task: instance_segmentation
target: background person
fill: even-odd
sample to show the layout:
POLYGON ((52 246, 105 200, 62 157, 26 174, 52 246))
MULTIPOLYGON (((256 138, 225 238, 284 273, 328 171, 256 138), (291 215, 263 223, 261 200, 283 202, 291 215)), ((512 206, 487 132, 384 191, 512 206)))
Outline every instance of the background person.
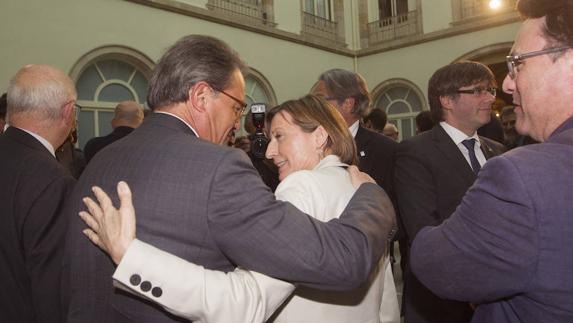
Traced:
POLYGON ((114 110, 114 117, 111 122, 111 124, 113 131, 109 134, 105 136, 92 138, 86 144, 84 148, 84 152, 87 163, 102 149, 112 143, 128 135, 143 122, 144 116, 143 109, 137 102, 131 101, 124 101, 119 103, 114 110))
POLYGON ((447 221, 438 226, 422 228, 413 242, 411 256, 412 269, 423 284, 441 297, 473 303, 477 305, 472 322, 573 322, 573 278, 570 273, 573 266, 571 254, 573 219, 571 215, 573 204, 571 197, 573 166, 573 73, 573 1, 520 0, 517 5, 518 10, 526 19, 521 26, 507 60, 509 71, 503 83, 503 90, 512 96, 517 118, 516 129, 521 134, 530 136, 541 143, 517 148, 488 161, 480 173, 473 187, 467 192, 459 206, 447 221))
MULTIPOLYGON (((442 121, 430 130, 402 141, 398 146, 396 158, 395 185, 399 208, 409 247, 421 228, 427 226, 438 225, 447 219, 458 206, 464 194, 472 185, 480 168, 491 158, 502 153, 504 149, 503 145, 477 135, 477 129, 490 121, 491 107, 494 101, 495 77, 487 66, 477 62, 464 61, 447 65, 437 70, 428 81, 428 99, 434 119, 442 121)), ((404 276, 404 311, 406 323, 431 322, 439 323, 448 322, 470 322, 473 311, 468 303, 446 300, 434 294, 420 282, 407 264, 404 276)), ((432 257, 432 252, 428 251, 426 257, 432 257)))
POLYGON ((63 213, 63 206, 75 181, 55 159, 55 148, 62 144, 71 130, 75 117, 76 92, 72 80, 60 70, 46 65, 27 65, 18 70, 9 82, 7 115, 11 124, 0 137, 0 176, 2 183, 0 190, 0 286, 0 322, 38 323, 42 322, 59 323, 63 321, 65 304, 61 302, 63 291, 60 287, 61 269, 67 220, 63 213))

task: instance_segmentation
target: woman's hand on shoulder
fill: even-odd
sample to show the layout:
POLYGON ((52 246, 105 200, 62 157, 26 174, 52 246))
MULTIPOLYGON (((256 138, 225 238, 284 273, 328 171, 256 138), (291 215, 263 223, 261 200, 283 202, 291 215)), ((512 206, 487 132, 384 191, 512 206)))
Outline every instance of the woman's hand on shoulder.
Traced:
POLYGON ((135 239, 136 229, 136 223, 135 212, 132 201, 132 195, 128 184, 122 181, 117 184, 117 191, 120 202, 120 206, 119 210, 114 207, 110 198, 100 187, 94 186, 92 190, 98 202, 89 197, 82 198, 84 203, 88 209, 88 212, 82 210, 79 215, 89 228, 82 232, 96 245, 106 252, 116 264, 119 264, 131 242, 135 239))
POLYGON ((372 183, 376 184, 376 181, 366 173, 360 171, 357 166, 352 165, 348 167, 348 170, 352 184, 356 189, 360 187, 360 185, 364 184, 365 183, 372 183))

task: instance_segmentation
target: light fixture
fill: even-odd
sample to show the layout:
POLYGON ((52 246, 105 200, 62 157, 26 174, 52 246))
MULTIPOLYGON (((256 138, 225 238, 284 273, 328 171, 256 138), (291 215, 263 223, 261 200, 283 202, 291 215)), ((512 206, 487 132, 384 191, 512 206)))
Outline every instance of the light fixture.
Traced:
POLYGON ((501 7, 502 3, 502 1, 500 0, 490 0, 489 2, 489 6, 490 8, 496 10, 494 9, 499 9, 501 7))

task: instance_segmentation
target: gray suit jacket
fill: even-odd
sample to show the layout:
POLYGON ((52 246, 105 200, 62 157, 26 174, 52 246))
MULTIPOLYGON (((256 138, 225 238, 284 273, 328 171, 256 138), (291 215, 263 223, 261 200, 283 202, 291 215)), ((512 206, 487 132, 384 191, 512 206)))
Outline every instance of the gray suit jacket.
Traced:
MULTIPOLYGON (((474 181, 476 177, 469 164, 453 141, 441 126, 437 125, 433 129, 403 141, 398 146, 395 174, 395 187, 401 218, 409 245, 422 227, 439 225, 451 215, 459 204, 462 198, 474 181)), ((409 266, 406 266, 404 277, 404 307, 406 322, 410 323, 437 322, 469 322, 472 312, 468 304, 443 300, 436 296, 421 284, 411 272, 409 266)), ((502 153, 505 148, 500 144, 484 137, 480 137, 482 151, 487 159, 502 153)))
POLYGON ((525 146, 511 151, 489 161, 481 171, 474 185, 464 197, 460 205, 447 221, 440 226, 424 228, 418 234, 412 246, 411 262, 413 270, 423 283, 439 296, 478 304, 472 322, 494 323, 503 322, 573 322, 573 260, 571 249, 573 242, 573 199, 571 194, 573 169, 573 117, 555 131, 545 143, 525 146))
MULTIPOLYGON (((170 253, 212 269, 228 271, 238 265, 281 279, 304 283, 319 288, 352 288, 364 281, 382 253, 393 224, 392 215, 383 213, 387 199, 383 191, 373 184, 363 185, 347 208, 348 212, 341 217, 324 224, 302 213, 290 204, 277 201, 262 181, 246 155, 240 150, 216 145, 195 137, 188 126, 176 118, 163 114, 154 114, 129 136, 109 146, 94 157, 79 181, 68 207, 70 214, 76 214, 82 207, 80 197, 90 194, 91 185, 98 185, 108 192, 114 191, 118 180, 125 180, 132 186, 137 214, 138 238, 170 253)), ((69 273, 70 309, 68 315, 68 322, 169 322, 179 320, 171 316, 160 308, 113 289, 111 277, 114 267, 111 261, 81 234, 83 225, 75 215, 68 232, 66 269, 69 273)))

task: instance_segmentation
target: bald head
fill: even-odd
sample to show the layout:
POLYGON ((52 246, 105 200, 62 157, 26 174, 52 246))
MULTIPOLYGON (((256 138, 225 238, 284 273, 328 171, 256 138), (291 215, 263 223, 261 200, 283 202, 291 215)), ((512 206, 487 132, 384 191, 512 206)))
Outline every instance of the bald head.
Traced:
POLYGON ((115 128, 121 126, 126 126, 136 128, 142 123, 144 116, 143 110, 141 106, 137 103, 133 101, 123 101, 118 104, 115 109, 114 119, 112 121, 112 127, 115 128))
POLYGON ((10 125, 36 133, 46 139, 55 147, 61 145, 70 132, 75 119, 75 102, 77 97, 73 81, 62 71, 54 67, 46 65, 26 65, 15 74, 10 81, 7 94, 8 105, 7 110, 7 118, 10 125))
POLYGON ((26 65, 17 72, 10 82, 7 94, 8 102, 7 114, 9 119, 17 120, 19 114, 24 114, 37 120, 57 120, 61 115, 63 106, 70 102, 75 102, 76 98, 76 93, 74 85, 72 81, 65 73, 58 69, 47 65, 26 65))
POLYGON ((397 141, 399 136, 399 132, 396 126, 392 123, 388 123, 384 126, 383 133, 384 135, 389 137, 396 141, 397 141))

